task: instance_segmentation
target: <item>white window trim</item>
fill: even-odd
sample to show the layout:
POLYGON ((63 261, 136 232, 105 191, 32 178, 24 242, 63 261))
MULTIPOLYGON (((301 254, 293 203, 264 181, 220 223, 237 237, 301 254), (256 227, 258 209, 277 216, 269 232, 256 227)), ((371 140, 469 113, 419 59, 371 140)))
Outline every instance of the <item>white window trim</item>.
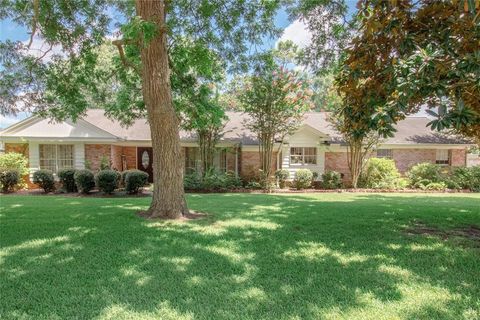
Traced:
POLYGON ((59 170, 67 168, 75 168, 75 145, 73 144, 53 144, 43 143, 38 145, 38 157, 39 155, 38 162, 39 160, 38 165, 40 169, 46 169, 41 166, 42 160, 54 161, 55 163, 55 167, 52 171, 55 175, 57 174, 59 170), (42 158, 41 155, 41 149, 43 145, 45 145, 54 146, 55 154, 55 156, 51 158, 42 158), (71 154, 73 158, 69 159, 70 158, 59 158, 59 152, 58 150, 59 146, 71 146, 72 150, 71 154), (70 167, 62 166, 64 167, 59 168, 59 163, 66 160, 70 161, 71 160, 72 164, 70 167))
POLYGON ((302 166, 306 167, 310 166, 313 167, 318 165, 318 151, 316 147, 314 146, 290 146, 289 151, 289 162, 290 166, 302 166), (315 160, 315 163, 306 163, 304 162, 305 152, 304 148, 314 149, 315 154, 313 155, 315 160), (291 151, 294 148, 302 149, 302 155, 292 155, 291 151), (291 158, 296 156, 303 158, 301 163, 293 163, 291 158))

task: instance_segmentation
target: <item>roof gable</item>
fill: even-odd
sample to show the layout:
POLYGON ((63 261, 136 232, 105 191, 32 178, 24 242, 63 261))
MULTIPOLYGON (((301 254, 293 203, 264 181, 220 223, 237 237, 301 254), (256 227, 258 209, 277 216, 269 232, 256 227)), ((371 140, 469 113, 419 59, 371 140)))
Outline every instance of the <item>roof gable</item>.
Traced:
POLYGON ((21 138, 44 138, 67 139, 84 139, 117 140, 118 137, 82 119, 79 119, 75 122, 68 120, 57 122, 53 122, 48 119, 44 119, 37 116, 32 116, 2 131, 2 137, 21 138))

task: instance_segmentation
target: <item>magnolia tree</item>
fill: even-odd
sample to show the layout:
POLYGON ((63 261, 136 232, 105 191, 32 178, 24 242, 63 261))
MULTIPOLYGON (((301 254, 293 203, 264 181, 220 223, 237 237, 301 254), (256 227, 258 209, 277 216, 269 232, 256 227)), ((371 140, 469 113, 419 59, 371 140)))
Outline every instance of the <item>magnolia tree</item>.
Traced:
POLYGON ((27 108, 31 111, 60 120, 70 118, 74 120, 83 115, 93 102, 106 108, 108 114, 128 124, 135 118, 146 115, 150 127, 153 152, 153 180, 155 184, 152 201, 146 216, 152 217, 177 218, 188 211, 184 197, 183 182, 183 166, 179 135, 180 120, 178 111, 175 107, 175 98, 185 88, 183 79, 193 71, 207 78, 212 77, 212 63, 216 58, 229 62, 231 68, 249 67, 246 57, 249 46, 260 44, 266 36, 279 35, 273 23, 275 14, 281 3, 277 1, 249 1, 223 0, 200 1, 180 0, 140 0, 130 1, 92 0, 65 0, 47 1, 34 0, 30 1, 5 1, 0 8, 0 18, 30 30, 32 36, 27 42, 4 41, 0 43, 0 53, 2 64, 0 71, 0 105, 2 114, 11 113, 27 108), (112 57, 113 69, 104 66, 104 56, 99 54, 100 45, 110 43, 116 51, 112 57), (34 45, 39 42, 44 44, 39 48, 34 45), (105 82, 108 86, 98 86, 105 82))
POLYGON ((251 76, 244 80, 239 96, 240 107, 249 117, 245 124, 257 137, 259 142, 259 151, 262 186, 269 189, 272 170, 274 147, 276 142, 282 142, 285 136, 295 131, 301 123, 305 113, 313 107, 311 100, 312 92, 305 81, 298 76, 297 72, 286 69, 275 64, 271 64, 260 68, 251 76))

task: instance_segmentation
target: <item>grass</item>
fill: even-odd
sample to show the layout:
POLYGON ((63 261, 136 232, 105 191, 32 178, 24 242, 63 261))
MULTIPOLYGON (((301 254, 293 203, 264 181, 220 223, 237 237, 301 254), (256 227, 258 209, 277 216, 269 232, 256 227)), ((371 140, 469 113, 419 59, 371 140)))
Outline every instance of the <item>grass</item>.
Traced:
POLYGON ((143 220, 134 213, 147 207, 150 198, 74 198, 50 196, 0 196, 1 257, 0 264, 0 318, 9 319, 480 319, 480 250, 478 240, 407 234, 405 230, 418 222, 444 230, 480 224, 480 195, 458 194, 317 194, 285 195, 235 194, 189 195, 188 200, 191 209, 209 213, 208 218, 184 222, 143 220))

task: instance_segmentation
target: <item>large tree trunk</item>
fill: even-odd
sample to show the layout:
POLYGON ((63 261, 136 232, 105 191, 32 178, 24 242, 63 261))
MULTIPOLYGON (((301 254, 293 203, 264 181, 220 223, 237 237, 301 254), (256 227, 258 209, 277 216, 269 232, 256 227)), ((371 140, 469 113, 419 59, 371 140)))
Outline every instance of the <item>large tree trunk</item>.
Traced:
POLYGON ((167 48, 167 38, 165 30, 166 11, 164 0, 136 0, 136 12, 143 20, 153 22, 157 26, 158 31, 154 38, 147 43, 141 44, 142 77, 143 83, 143 98, 146 105, 151 132, 151 136, 153 151, 153 175, 154 187, 152 203, 148 211, 148 216, 176 219, 188 211, 184 197, 183 180, 183 166, 179 134, 179 121, 173 106, 172 99, 167 48))

